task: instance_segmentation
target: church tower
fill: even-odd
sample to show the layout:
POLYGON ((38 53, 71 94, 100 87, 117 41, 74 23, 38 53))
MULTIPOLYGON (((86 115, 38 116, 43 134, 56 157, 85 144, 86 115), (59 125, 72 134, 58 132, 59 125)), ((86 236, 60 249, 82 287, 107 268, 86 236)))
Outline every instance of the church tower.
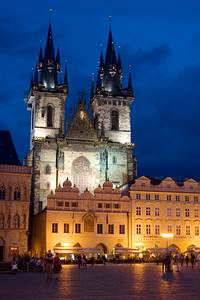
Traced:
POLYGON ((35 74, 31 77, 30 91, 27 100, 27 106, 31 113, 30 145, 30 150, 34 145, 34 140, 49 137, 54 137, 65 134, 64 133, 65 100, 68 92, 67 72, 65 68, 64 79, 61 78, 60 53, 58 48, 56 56, 55 56, 53 40, 52 28, 51 23, 49 25, 44 56, 40 47, 38 62, 35 69, 35 74))
MULTIPOLYGON (((133 154, 133 150, 134 146, 131 142, 131 117, 130 113, 131 105, 134 99, 132 84, 131 74, 129 73, 128 83, 127 87, 123 87, 122 82, 123 73, 120 53, 116 58, 115 46, 114 45, 111 28, 110 27, 105 58, 105 61, 101 50, 100 57, 99 66, 95 90, 92 82, 91 97, 91 102, 95 127, 96 127, 99 132, 103 132, 105 139, 114 145, 119 145, 119 147, 123 148, 126 154, 127 160, 127 176, 125 176, 123 182, 119 182, 122 184, 132 179, 136 174, 136 163, 133 154)), ((110 179, 112 179, 113 170, 111 169, 110 179)))

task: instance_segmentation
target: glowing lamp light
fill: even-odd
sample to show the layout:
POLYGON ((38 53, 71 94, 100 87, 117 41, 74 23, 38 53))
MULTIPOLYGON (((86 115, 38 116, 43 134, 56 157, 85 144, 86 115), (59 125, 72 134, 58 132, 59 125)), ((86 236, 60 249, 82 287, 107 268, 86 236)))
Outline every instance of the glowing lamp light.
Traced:
POLYGON ((63 248, 64 247, 67 247, 71 245, 68 243, 62 243, 63 248))
POLYGON ((164 238, 172 238, 173 236, 173 234, 171 233, 161 233, 161 236, 164 238))

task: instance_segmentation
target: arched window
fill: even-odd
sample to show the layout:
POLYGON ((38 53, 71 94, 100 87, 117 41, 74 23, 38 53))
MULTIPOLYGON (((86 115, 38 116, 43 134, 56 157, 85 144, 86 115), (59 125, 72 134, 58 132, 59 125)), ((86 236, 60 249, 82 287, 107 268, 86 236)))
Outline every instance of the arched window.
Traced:
POLYGON ((20 217, 17 213, 14 217, 13 221, 13 225, 15 229, 19 229, 20 227, 20 217))
POLYGON ((87 232, 94 232, 94 219, 91 215, 87 215, 85 219, 84 220, 84 231, 87 232))
POLYGON ((80 156, 73 161, 72 166, 72 171, 73 183, 78 187, 80 191, 84 191, 87 186, 90 189, 92 182, 91 183, 92 178, 90 164, 89 160, 85 157, 84 156, 80 156))
POLYGON ((5 188, 6 187, 2 186, 0 188, 0 200, 5 200, 5 188))
POLYGON ((111 113, 111 130, 119 130, 119 112, 117 110, 113 110, 111 113))
POLYGON ((4 229, 5 224, 5 220, 4 215, 2 212, 0 215, 0 229, 4 229))
POLYGON ((21 196, 20 190, 19 187, 16 187, 14 191, 14 200, 20 200, 21 196))
POLYGON ((53 127, 53 107, 50 105, 48 105, 47 108, 47 127, 53 127))
POLYGON ((45 170, 45 174, 50 175, 51 173, 51 166, 50 165, 46 165, 45 170))

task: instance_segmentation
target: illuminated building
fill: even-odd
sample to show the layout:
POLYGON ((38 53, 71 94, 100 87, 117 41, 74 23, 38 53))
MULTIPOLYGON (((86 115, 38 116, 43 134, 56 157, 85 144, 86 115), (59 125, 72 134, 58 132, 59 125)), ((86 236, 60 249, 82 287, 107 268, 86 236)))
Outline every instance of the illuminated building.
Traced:
POLYGON ((198 248, 200 244, 200 183, 192 179, 187 179, 183 182, 175 182, 172 178, 168 177, 162 180, 159 180, 142 176, 136 179, 130 188, 131 207, 132 231, 132 247, 136 246, 136 244, 140 244, 140 249, 155 248, 166 248, 166 239, 161 235, 168 233, 172 234, 172 236, 168 241, 168 245, 172 248, 176 247, 182 251, 186 251, 188 247, 198 248))
POLYGON ((71 182, 67 179, 63 184, 63 187, 59 186, 56 190, 47 197, 47 208, 34 217, 33 242, 33 253, 39 254, 43 254, 50 249, 61 255, 80 253, 83 249, 87 253, 96 253, 107 254, 115 252, 122 247, 129 247, 130 243, 130 199, 126 196, 122 196, 119 188, 113 189, 113 185, 110 181, 106 181, 103 186, 95 189, 93 194, 87 190, 80 194, 78 188, 72 186, 71 182))
POLYGON ((28 235, 29 215, 30 191, 31 167, 21 166, 9 133, 8 131, 0 131, 1 154, 0 159, 0 261, 11 260, 14 255, 25 253, 28 251, 28 235))
POLYGON ((79 103, 74 105, 69 118, 65 127, 65 102, 69 89, 66 68, 63 80, 61 74, 60 54, 59 48, 55 57, 51 23, 49 27, 44 55, 41 48, 34 76, 31 80, 30 92, 26 100, 27 106, 31 113, 30 151, 26 160, 27 165, 33 166, 34 214, 46 207, 47 195, 67 178, 83 192, 86 188, 93 190, 109 178, 115 186, 120 186, 131 180, 136 174, 135 160, 132 153, 134 146, 131 142, 130 109, 134 98, 130 73, 127 87, 122 86, 122 71, 121 56, 116 56, 111 29, 109 33, 105 61, 101 51, 96 86, 92 83, 89 110, 86 104, 85 94, 82 90, 79 99, 79 103))

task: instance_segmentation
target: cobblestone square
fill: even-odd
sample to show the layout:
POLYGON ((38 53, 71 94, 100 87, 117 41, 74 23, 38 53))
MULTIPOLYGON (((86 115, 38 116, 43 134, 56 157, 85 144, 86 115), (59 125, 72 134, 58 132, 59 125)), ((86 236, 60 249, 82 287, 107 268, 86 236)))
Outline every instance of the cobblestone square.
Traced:
POLYGON ((106 300, 123 299, 121 300, 136 299, 174 299, 179 300, 196 299, 200 299, 200 272, 196 266, 194 269, 184 267, 180 273, 174 272, 173 277, 163 277, 161 267, 153 264, 119 265, 106 265, 96 265, 93 267, 89 265, 86 270, 80 270, 75 266, 70 265, 64 266, 61 273, 51 279, 47 280, 45 273, 29 273, 21 272, 16 275, 8 274, 0 274, 0 300, 21 300, 66 299, 97 300, 101 299, 106 300))

